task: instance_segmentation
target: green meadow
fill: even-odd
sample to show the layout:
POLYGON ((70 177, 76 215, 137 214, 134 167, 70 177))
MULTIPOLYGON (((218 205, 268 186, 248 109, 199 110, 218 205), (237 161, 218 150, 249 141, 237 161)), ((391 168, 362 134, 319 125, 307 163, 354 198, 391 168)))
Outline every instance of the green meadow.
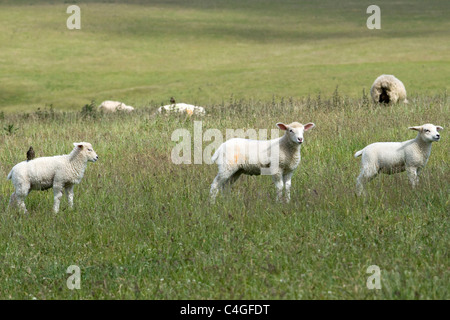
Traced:
MULTIPOLYGON (((366 26, 368 1, 265 1, 205 0, 183 1, 81 1, 81 30, 66 29, 68 3, 60 1, 0 1, 0 178, 0 299, 449 299, 449 193, 450 179, 448 131, 450 127, 449 97, 450 47, 449 1, 381 1, 381 30, 369 30, 366 26), (173 164, 171 152, 180 142, 171 138, 176 129, 184 129, 192 135, 192 162, 196 121, 201 121, 202 131, 219 128, 225 139, 226 129, 275 129, 276 122, 314 122, 317 127, 305 134, 301 163, 293 176, 290 204, 275 202, 275 189, 270 177, 244 176, 212 206, 208 200, 210 185, 217 172, 216 164, 173 164), (24 159, 30 144, 39 156, 67 154, 78 141, 90 141, 99 156, 99 162, 89 164, 81 184, 75 187, 74 210, 70 210, 64 196, 59 214, 52 213, 53 191, 31 192, 26 200, 27 216, 7 206, 14 186, 5 178, 14 165, 24 159), (433 144, 431 155, 416 189, 411 189, 405 173, 379 176, 368 185, 366 197, 355 197, 355 184, 360 162, 352 154, 375 141, 404 141, 417 135, 407 127, 431 122, 444 127, 441 141, 433 144), (410 103, 386 106, 372 103, 368 92, 374 79, 382 73, 393 74, 404 82, 410 103), (182 102, 205 106, 205 117, 155 113, 158 106, 168 103, 171 96, 182 102), (118 100, 137 108, 133 113, 104 114, 95 109, 102 100, 118 100), (375 265, 381 269, 381 290, 367 288, 367 267, 375 265), (66 283, 70 275, 65 271, 73 264, 81 269, 81 289, 70 290, 66 283)), ((202 151, 213 143, 203 136, 202 151)))
POLYGON ((363 88, 368 89, 375 78, 382 73, 393 74, 404 81, 409 93, 431 94, 441 92, 448 87, 450 43, 448 37, 450 4, 446 1, 380 1, 381 15, 381 30, 369 30, 365 23, 370 15, 365 12, 371 1, 261 1, 257 0, 129 1, 125 5, 119 1, 83 1, 78 4, 81 11, 81 30, 70 30, 66 27, 68 3, 60 1, 12 1, 0 0, 0 108, 6 111, 28 111, 48 105, 65 110, 77 109, 94 99, 99 103, 104 100, 119 100, 136 107, 166 104, 172 95, 180 102, 204 104, 219 103, 231 95, 240 98, 269 100, 272 96, 291 97, 331 93, 338 84, 341 92, 353 97, 359 96, 363 88))

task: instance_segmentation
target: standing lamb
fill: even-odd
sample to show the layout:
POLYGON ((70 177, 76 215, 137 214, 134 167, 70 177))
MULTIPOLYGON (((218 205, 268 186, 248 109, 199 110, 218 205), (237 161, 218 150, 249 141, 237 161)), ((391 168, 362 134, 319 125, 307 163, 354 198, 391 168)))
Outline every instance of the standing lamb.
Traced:
POLYGON ((212 157, 212 161, 218 164, 218 173, 211 186, 210 193, 210 199, 213 204, 219 191, 226 185, 231 185, 239 178, 241 174, 254 175, 261 175, 264 168, 267 173, 271 175, 276 187, 277 193, 277 201, 281 200, 283 193, 283 187, 286 191, 286 202, 290 202, 290 196, 291 178, 301 159, 301 144, 304 142, 303 133, 315 127, 314 123, 303 124, 295 122, 288 125, 281 123, 277 123, 278 128, 286 132, 282 137, 270 140, 255 140, 236 138, 231 139, 221 144, 212 157))
POLYGON ((383 74, 376 79, 373 84, 370 90, 371 95, 374 102, 379 103, 394 104, 398 102, 408 103, 406 96, 406 90, 404 84, 398 79, 392 75, 387 75, 383 74))
POLYGON ((27 210, 24 201, 31 190, 45 190, 53 187, 54 197, 54 201, 53 210, 56 214, 59 210, 60 200, 62 196, 62 191, 65 190, 68 200, 70 209, 73 207, 73 191, 74 185, 80 183, 85 171, 88 161, 93 162, 98 161, 98 156, 93 149, 91 144, 86 142, 74 143, 75 147, 70 154, 50 157, 42 157, 27 161, 20 162, 13 167, 7 177, 8 181, 11 179, 16 191, 12 193, 9 205, 18 205, 26 214, 27 210))
POLYGON ((410 127, 409 129, 418 131, 418 136, 414 139, 402 142, 381 142, 370 144, 363 149, 355 153, 355 158, 362 155, 361 166, 361 171, 358 177, 356 186, 358 196, 364 192, 364 185, 375 177, 380 173, 391 174, 407 171, 408 177, 413 188, 418 184, 418 176, 421 170, 426 164, 430 155, 432 142, 441 140, 438 131, 444 129, 440 126, 436 126, 432 124, 425 124, 421 126, 410 127))
POLYGON ((131 106, 128 106, 121 102, 115 101, 104 101, 98 106, 99 110, 102 110, 106 112, 110 112, 123 111, 130 112, 134 110, 135 109, 131 106))

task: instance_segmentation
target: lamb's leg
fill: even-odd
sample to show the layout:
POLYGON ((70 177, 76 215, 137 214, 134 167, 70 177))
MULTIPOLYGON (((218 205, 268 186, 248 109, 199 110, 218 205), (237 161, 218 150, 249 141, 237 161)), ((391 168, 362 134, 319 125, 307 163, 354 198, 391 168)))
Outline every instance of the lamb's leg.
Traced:
POLYGON ((228 191, 230 190, 232 185, 237 181, 242 174, 242 171, 238 170, 229 178, 225 186, 223 187, 228 191))
POLYGON ((293 173, 294 172, 289 172, 283 176, 283 179, 285 187, 285 199, 288 204, 290 201, 290 196, 291 180, 293 173))
POLYGON ((15 207, 17 206, 25 213, 27 213, 27 210, 24 201, 25 197, 16 195, 16 191, 11 194, 9 205, 7 206, 11 207, 15 207))
POLYGON ((282 175, 278 173, 278 174, 273 175, 272 178, 275 185, 277 194, 276 201, 280 201, 282 200, 282 196, 284 184, 283 182, 282 175))
POLYGON ((210 201, 213 205, 215 202, 215 200, 217 195, 219 191, 219 188, 221 188, 220 175, 217 175, 214 180, 211 186, 210 191, 210 201))
POLYGON ((376 168, 362 168, 360 174, 357 179, 356 189, 358 197, 359 196, 360 196, 365 192, 364 189, 364 185, 375 178, 377 174, 377 172, 376 168))
POLYGON ((53 186, 54 198, 54 202, 53 209, 54 213, 58 213, 59 212, 60 200, 63 194, 63 188, 60 186, 53 186))
POLYGON ((415 188, 417 185, 419 180, 418 177, 418 169, 414 167, 408 167, 407 170, 407 174, 410 182, 413 188, 415 188))
POLYGON ((26 196, 20 195, 16 195, 17 201, 19 208, 24 212, 22 213, 26 213, 28 212, 26 208, 25 202, 24 201, 26 196))
POLYGON ((17 204, 17 200, 15 194, 15 192, 13 192, 10 197, 10 200, 8 206, 11 207, 15 207, 17 204))
POLYGON ((30 191, 30 184, 26 183, 23 183, 23 184, 15 186, 15 192, 11 195, 10 202, 11 206, 18 205, 19 209, 26 213, 28 212, 24 201, 30 191))
POLYGON ((216 197, 220 189, 223 189, 224 186, 234 174, 237 171, 228 171, 222 172, 219 168, 219 172, 218 174, 215 178, 211 186, 210 193, 210 201, 213 205, 215 202, 216 197))
POLYGON ((71 210, 73 207, 73 198, 74 194, 73 189, 74 189, 74 185, 71 185, 67 187, 66 186, 65 190, 68 201, 69 207, 71 210))

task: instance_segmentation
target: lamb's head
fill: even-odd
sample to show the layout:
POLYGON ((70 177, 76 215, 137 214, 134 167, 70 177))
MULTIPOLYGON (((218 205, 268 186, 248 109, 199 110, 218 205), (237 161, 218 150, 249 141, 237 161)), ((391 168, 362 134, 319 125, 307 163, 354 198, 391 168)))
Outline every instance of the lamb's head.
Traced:
POLYGON ((443 130, 443 127, 439 126, 436 126, 432 124, 425 124, 421 126, 419 126, 409 127, 409 129, 418 131, 419 132, 418 136, 423 140, 426 142, 431 142, 438 141, 440 140, 440 136, 439 131, 443 130))
POLYGON ((296 122, 294 122, 288 125, 281 123, 277 123, 277 127, 282 130, 286 131, 285 135, 294 143, 297 144, 302 144, 304 141, 303 135, 305 131, 312 129, 316 125, 313 123, 308 123, 304 125, 301 125, 303 124, 296 122))
POLYGON ((87 142, 80 142, 78 143, 74 143, 75 148, 73 152, 77 152, 75 153, 79 154, 81 153, 84 156, 87 161, 91 162, 95 162, 98 160, 98 156, 94 150, 91 144, 87 142))

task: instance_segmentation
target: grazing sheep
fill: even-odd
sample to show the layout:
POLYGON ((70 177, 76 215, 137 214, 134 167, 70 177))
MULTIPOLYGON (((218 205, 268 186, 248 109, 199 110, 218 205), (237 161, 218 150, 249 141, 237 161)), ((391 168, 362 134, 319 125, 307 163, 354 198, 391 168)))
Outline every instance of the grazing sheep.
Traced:
POLYGON ((211 186, 210 193, 210 199, 213 204, 219 191, 226 185, 231 185, 239 178, 241 174, 254 175, 260 175, 263 169, 269 170, 276 187, 277 193, 277 201, 281 200, 284 187, 286 191, 286 201, 290 202, 290 196, 291 178, 301 159, 300 149, 301 145, 304 141, 303 135, 304 131, 308 131, 314 127, 314 123, 310 123, 303 125, 297 122, 294 122, 288 125, 281 123, 277 123, 278 128, 286 132, 282 137, 270 140, 255 140, 235 138, 228 140, 220 145, 212 157, 212 161, 218 164, 218 173, 211 186))
POLYGON ((53 187, 54 197, 54 201, 53 210, 56 214, 59 210, 60 200, 62 196, 62 191, 65 190, 69 203, 69 207, 73 208, 73 191, 74 185, 80 183, 85 171, 88 161, 93 162, 97 161, 98 157, 90 143, 84 142, 74 143, 75 147, 70 154, 50 157, 42 157, 34 159, 30 161, 24 161, 15 165, 7 176, 8 181, 11 179, 16 191, 12 193, 9 205, 18 205, 26 214, 27 210, 24 201, 31 190, 45 190, 53 187))
POLYGON ((98 106, 99 110, 102 110, 106 112, 110 112, 123 111, 130 112, 134 110, 135 109, 131 106, 128 106, 121 102, 115 101, 104 101, 98 106))
POLYGON ((186 113, 190 116, 194 114, 199 115, 203 115, 205 114, 205 110, 204 108, 200 106, 196 106, 188 104, 182 103, 173 103, 175 104, 166 105, 158 108, 158 112, 161 113, 165 112, 169 113, 173 112, 178 113, 186 113))
POLYGON ((392 75, 385 75, 383 74, 376 79, 373 84, 370 91, 372 98, 375 103, 383 103, 387 104, 391 103, 394 104, 398 102, 408 103, 406 96, 406 90, 404 84, 398 79, 392 75))
POLYGON ((380 173, 391 174, 407 171, 408 177, 412 186, 415 187, 418 182, 418 176, 421 170, 426 164, 430 155, 432 142, 441 140, 438 131, 444 129, 440 126, 436 126, 432 124, 425 124, 421 126, 410 127, 409 129, 418 131, 418 136, 414 139, 402 142, 381 142, 370 144, 363 149, 355 153, 355 158, 362 155, 361 166, 361 171, 358 177, 356 186, 358 196, 363 193, 365 184, 374 178, 380 173))
POLYGON ((30 147, 26 154, 27 158, 27 161, 29 161, 35 158, 35 151, 34 151, 32 146, 30 146, 30 147))

